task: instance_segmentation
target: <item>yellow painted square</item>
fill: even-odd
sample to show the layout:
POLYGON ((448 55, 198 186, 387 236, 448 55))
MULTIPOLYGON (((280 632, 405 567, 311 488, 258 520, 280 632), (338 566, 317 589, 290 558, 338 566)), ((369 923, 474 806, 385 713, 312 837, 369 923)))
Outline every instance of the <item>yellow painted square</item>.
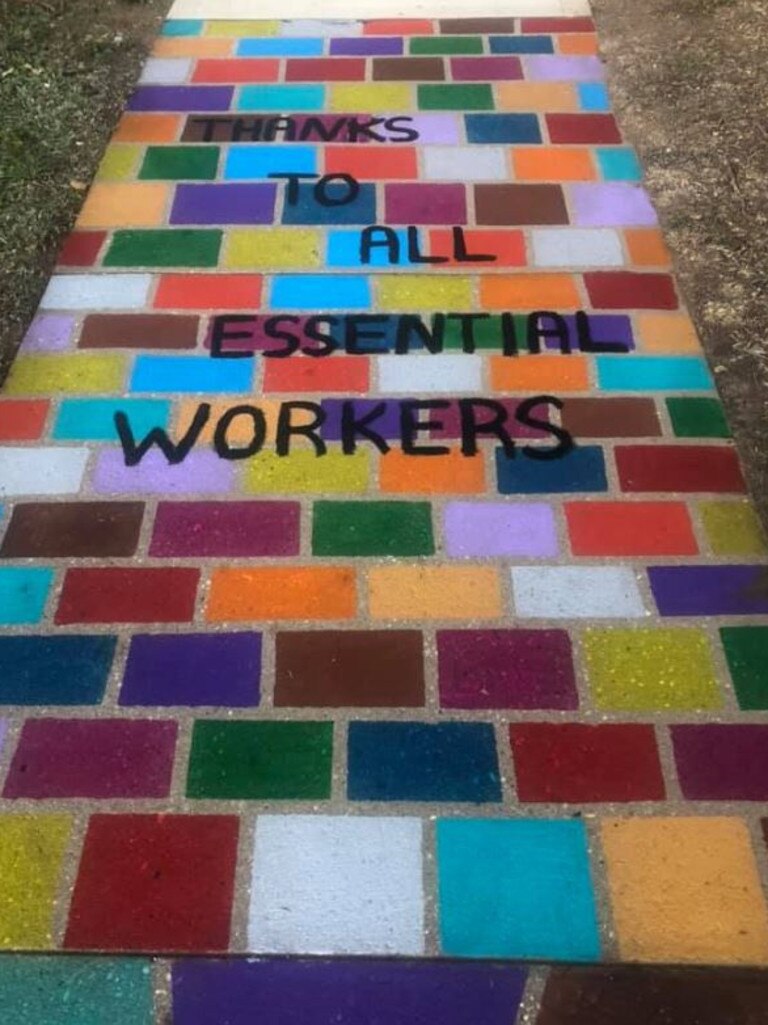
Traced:
POLYGON ((330 86, 330 110, 337 112, 363 111, 367 113, 395 112, 415 109, 414 91, 410 84, 400 83, 393 84, 383 83, 358 83, 354 84, 334 84, 330 86))
POLYGON ((321 232, 314 230, 297 230, 278 228, 251 229, 231 229, 225 235, 223 266, 230 269, 263 269, 316 268, 322 265, 321 255, 322 241, 321 232))
POLYGON ((480 619, 497 618, 503 614, 503 601, 498 571, 490 567, 451 567, 422 565, 410 566, 375 566, 368 573, 369 614, 376 619, 480 619))
POLYGON ((96 180, 122 181, 134 178, 138 171, 138 167, 143 150, 142 146, 130 144, 111 144, 107 148, 96 173, 96 180))
POLYGON ((78 354, 61 355, 37 355, 21 356, 13 363, 5 385, 5 393, 12 395, 46 395, 58 392, 68 394, 107 394, 121 392, 125 375, 126 363, 123 356, 114 354, 78 354))
POLYGON ((600 709, 614 711, 656 711, 710 709, 722 707, 722 700, 708 637, 703 631, 693 628, 594 629, 585 630, 582 640, 587 676, 595 704, 600 709))
POLYGON ((275 36, 279 34, 280 28, 280 22, 275 20, 211 20, 204 23, 203 36, 247 38, 252 37, 275 36))
POLYGON ((14 815, 0 815, 0 947, 7 949, 38 949, 51 947, 53 914, 62 861, 70 837, 71 819, 67 815, 14 815))
POLYGON ((640 349, 645 352, 672 353, 696 353, 702 350, 693 323, 686 313, 667 313, 645 312, 635 314, 635 330, 640 342, 640 349))
POLYGON ((768 963, 768 915, 748 830, 742 819, 721 817, 607 819, 600 825, 613 916, 621 959, 649 962, 761 965, 768 963))
POLYGON ((399 275, 377 275, 375 279, 375 288, 378 299, 377 306, 378 310, 395 312, 428 309, 451 310, 473 309, 473 282, 471 278, 451 275, 437 276, 399 275))
POLYGON ((166 210, 169 202, 170 188, 162 183, 133 182, 129 183, 104 183, 96 182, 92 185, 77 221, 77 228, 149 227, 165 224, 166 210))
POLYGON ((340 450, 329 449, 322 457, 309 450, 299 450, 282 457, 272 452, 264 452, 247 461, 244 471, 244 487, 246 492, 260 494, 271 493, 360 493, 367 490, 369 478, 369 459, 367 451, 359 451, 351 455, 343 455, 340 450))
POLYGON ((714 554, 723 556, 738 555, 764 555, 768 550, 759 519, 751 503, 747 501, 707 501, 700 503, 699 508, 706 536, 714 554))

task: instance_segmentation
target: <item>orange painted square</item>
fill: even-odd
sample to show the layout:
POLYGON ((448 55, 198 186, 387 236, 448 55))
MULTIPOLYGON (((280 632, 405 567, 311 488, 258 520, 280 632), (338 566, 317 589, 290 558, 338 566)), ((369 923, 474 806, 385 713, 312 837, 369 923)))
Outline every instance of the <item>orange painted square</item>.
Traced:
POLYGON ((647 229, 637 228, 625 230, 625 239, 631 263, 638 266, 669 267, 671 263, 671 257, 664 241, 662 233, 657 229, 647 229))
POLYGON ((504 111, 549 112, 576 112, 580 109, 574 85, 566 83, 544 83, 521 81, 499 82, 496 87, 497 93, 497 110, 504 111))
POLYGON ((265 358, 263 362, 264 368, 264 391, 285 393, 318 392, 349 392, 363 394, 368 391, 370 360, 363 356, 335 356, 326 358, 291 358, 283 359, 265 358))
POLYGON ((95 182, 91 187, 76 223, 77 228, 108 227, 137 227, 156 226, 164 223, 170 188, 166 184, 142 182, 118 183, 95 182))
POLYGON ((419 565, 380 565, 371 567, 368 574, 368 596, 370 615, 375 619, 465 619, 494 619, 504 614, 504 602, 498 570, 494 567, 466 566, 439 566, 423 564, 419 565))
POLYGON ((384 493, 440 494, 464 494, 479 493, 485 491, 485 467, 482 455, 464 457, 458 449, 447 454, 432 456, 410 456, 395 448, 381 457, 379 464, 379 489, 384 493))
POLYGON ((593 181, 597 177, 590 150, 586 148, 566 147, 545 147, 517 148, 511 150, 512 175, 520 181, 593 181))
POLYGON ((418 175, 417 157, 415 147, 404 147, 380 148, 354 145, 352 146, 329 146, 324 148, 325 160, 325 174, 349 174, 360 180, 416 179, 418 175))
POLYGON ((556 36, 557 46, 558 52, 563 55, 598 55, 598 46, 597 35, 592 33, 564 33, 556 36))
POLYGON ((258 275, 214 274, 164 274, 160 279, 153 305, 158 309, 255 310, 261 305, 262 277, 258 275))
POLYGON ((181 117, 173 114, 124 113, 111 140, 115 142, 172 142, 177 140, 181 124, 181 117))
POLYGON ((274 82, 278 81, 279 61, 275 59, 231 58, 233 59, 202 59, 197 62, 192 78, 193 83, 239 83, 274 82))
POLYGON ((688 315, 684 313, 665 313, 646 312, 635 314, 635 334, 640 340, 640 349, 645 352, 670 353, 695 353, 700 351, 701 347, 693 324, 688 315))
POLYGON ((232 52, 234 40, 224 38, 202 37, 185 38, 159 37, 155 42, 152 52, 153 56, 167 58, 197 58, 228 57, 232 52))
POLYGON ((389 35, 393 36, 402 35, 432 35, 434 30, 432 21, 425 19, 382 19, 364 22, 363 35, 389 35))
MULTIPOLYGON (((264 415, 266 423, 265 445, 270 445, 274 443, 280 404, 279 400, 266 400, 258 396, 250 404, 258 407, 264 415)), ((210 416, 199 436, 199 445, 211 443, 217 423, 220 419, 234 404, 231 400, 217 400, 209 403, 211 407, 210 416)), ((227 439, 232 444, 239 443, 246 445, 253 438, 253 422, 251 417, 244 415, 233 418, 227 430, 227 439)), ((183 400, 180 405, 173 438, 177 439, 185 435, 202 400, 207 401, 206 397, 183 400)), ((300 423, 300 413, 295 411, 292 418, 293 423, 300 423)), ((307 424, 313 420, 312 414, 308 412, 306 416, 307 424)))
POLYGON ((491 384, 493 389, 504 392, 529 391, 542 393, 575 392, 584 391, 589 388, 589 364, 586 357, 579 355, 546 354, 515 357, 491 357, 490 362, 491 384))
MULTIPOLYGON (((516 230, 483 230, 465 229, 463 233, 468 254, 489 254, 495 256, 495 262, 479 263, 474 265, 477 270, 488 269, 494 266, 526 266, 525 242, 523 232, 516 230)), ((452 259, 453 251, 453 233, 447 229, 436 229, 429 232, 430 255, 451 257, 447 266, 460 266, 468 270, 472 265, 452 259)))
POLYGON ((581 303, 575 277, 564 274, 521 274, 512 276, 504 275, 486 275, 480 279, 480 305, 482 309, 519 311, 530 310, 563 310, 578 309, 581 303))
POLYGON ((333 620, 354 618, 357 611, 357 586, 355 570, 338 567, 294 567, 290 568, 254 567, 239 569, 220 569, 213 572, 206 614, 207 621, 333 620))
POLYGON ((42 435, 49 406, 49 402, 44 400, 18 400, 6 399, 0 401, 0 441, 23 441, 39 439, 42 435))

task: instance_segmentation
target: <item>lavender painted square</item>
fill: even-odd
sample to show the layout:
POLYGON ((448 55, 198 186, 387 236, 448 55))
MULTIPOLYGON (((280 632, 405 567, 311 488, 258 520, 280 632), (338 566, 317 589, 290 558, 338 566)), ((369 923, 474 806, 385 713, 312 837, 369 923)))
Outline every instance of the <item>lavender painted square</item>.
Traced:
POLYGON ((177 186, 170 218, 170 224, 216 225, 235 224, 271 224, 273 219, 276 193, 276 184, 208 184, 185 183, 177 186))
POLYGON ((75 323, 75 318, 71 316, 52 314, 39 314, 34 318, 27 331, 22 342, 21 348, 22 352, 49 352, 66 350, 70 345, 75 323))
POLYGON ((516 1019, 526 979, 525 968, 497 964, 394 960, 292 960, 211 960, 189 959, 176 961, 173 968, 174 1025, 317 1025, 441 1025, 508 1025, 516 1019))
POLYGON ((653 226, 657 224, 657 216, 646 191, 640 186, 623 183, 603 184, 577 183, 568 186, 573 214, 573 224, 579 226, 653 226))
POLYGON ((259 704, 262 639, 260 633, 236 633, 186 634, 165 635, 157 634, 135 635, 131 641, 119 701, 122 706, 181 706, 254 707, 259 704))
POLYGON ((604 66, 598 57, 592 56, 567 56, 537 55, 524 57, 524 61, 527 79, 534 81, 554 81, 558 82, 575 81, 602 81, 605 76, 604 66))
POLYGON ((458 116, 451 114, 414 114, 408 116, 407 126, 420 134, 416 141, 419 145, 436 144, 460 144, 463 140, 463 134, 460 130, 458 116))
POLYGON ((512 503, 448 502, 444 510, 444 530, 447 554, 452 557, 483 557, 506 556, 537 558, 551 558, 559 553, 554 513, 551 507, 542 503, 512 503))
POLYGON ((330 56, 378 56, 399 55, 403 54, 403 39, 399 37, 384 37, 366 36, 355 38, 335 38, 330 40, 330 56))
POLYGON ((768 724, 745 724, 736 725, 716 724, 674 725, 670 727, 679 780, 683 796, 690 800, 731 800, 768 801, 768 724))
POLYGON ((160 112, 210 112, 229 111, 235 88, 231 86, 201 85, 169 86, 155 85, 138 87, 127 102, 127 109, 131 111, 160 112))
POLYGON ((661 616, 768 615, 768 567, 760 565, 649 566, 648 574, 654 598, 661 616))
POLYGON ((92 492, 99 494, 224 494, 232 490, 235 474, 233 463, 222 459, 212 450, 192 451, 181 464, 169 464, 164 455, 156 450, 149 451, 137 466, 126 466, 122 450, 107 450, 98 454, 92 481, 92 492))
MULTIPOLYGON (((385 439, 391 439, 398 438, 400 434, 400 402, 396 400, 378 399, 361 399, 359 400, 346 400, 353 402, 355 418, 359 419, 369 413, 380 403, 384 403, 385 407, 383 413, 370 423, 369 428, 385 439)), ((326 415, 326 419, 321 428, 322 437, 327 441, 339 441, 341 437, 342 404, 345 400, 339 399, 326 399, 321 402, 321 406, 326 415)))

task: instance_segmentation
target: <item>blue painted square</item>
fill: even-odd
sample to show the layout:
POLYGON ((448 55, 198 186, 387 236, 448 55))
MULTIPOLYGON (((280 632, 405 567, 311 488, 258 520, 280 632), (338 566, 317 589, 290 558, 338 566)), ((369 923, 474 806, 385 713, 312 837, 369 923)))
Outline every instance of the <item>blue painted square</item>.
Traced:
POLYGON ((369 263, 362 263, 360 256, 361 230, 346 230, 331 231, 328 236, 327 257, 326 262, 329 267, 375 267, 410 266, 411 262, 408 258, 408 243, 406 229, 395 230, 399 245, 398 260, 390 263, 388 246, 376 244, 383 241, 383 232, 374 233, 369 263))
POLYGON ((47 598, 53 581, 54 572, 51 568, 11 567, 0 567, 0 625, 6 626, 23 624, 38 623, 43 615, 47 598))
POLYGON ((131 378, 130 391, 137 392, 179 393, 186 392, 244 394, 252 391, 255 360, 213 359, 209 357, 139 355, 136 359, 131 378))
POLYGON ((292 204, 288 202, 287 187, 284 191, 284 206, 282 223, 290 225, 334 225, 345 224, 368 225, 377 223, 376 208, 376 186, 371 183, 359 185, 359 190, 351 202, 337 203, 349 195, 348 185, 343 182, 331 182, 326 187, 326 196, 338 205, 324 206, 315 199, 315 185, 311 182, 298 184, 296 202, 292 204))
POLYGON ((307 56, 318 56, 323 54, 323 40, 319 38, 294 38, 264 37, 262 38, 246 38, 239 40, 236 49, 236 55, 246 57, 258 57, 307 56))
POLYGON ((325 110, 325 90, 323 85, 303 85, 281 84, 279 85, 260 85, 246 86, 241 89, 236 106, 236 110, 261 112, 272 111, 282 112, 299 111, 304 112, 325 110))
POLYGON ((51 437, 57 440, 84 440, 117 442, 117 435, 114 422, 114 412, 125 411, 136 434, 144 435, 152 428, 158 426, 167 430, 171 411, 171 404, 168 400, 138 399, 65 399, 61 402, 51 437))
POLYGON ((554 54, 554 47, 552 37, 544 35, 531 35, 529 36, 491 36, 489 41, 491 54, 554 54))
POLYGON ((473 143, 524 143, 533 144, 542 142, 538 118, 535 114, 510 114, 476 113, 464 115, 468 142, 473 143))
POLYGON ((700 357, 640 355, 632 355, 631 358, 602 356, 596 358, 597 375, 600 389, 606 391, 636 392, 651 391, 689 391, 712 390, 714 386, 706 361, 700 357))
POLYGON ((582 111, 599 112, 610 111, 610 101, 607 88, 604 84, 595 82, 596 83, 578 83, 578 92, 580 108, 582 111))
POLYGON ((178 19, 176 20, 168 20, 163 23, 161 31, 162 36, 179 37, 193 37, 202 35, 203 25, 203 21, 194 19, 178 19))
POLYGON ((501 787, 493 726, 483 723, 461 723, 355 722, 350 724, 348 736, 348 795, 351 800, 408 801, 497 802, 501 800, 501 787))
POLYGON ((371 305, 371 292, 369 280, 365 277, 326 275, 280 275, 273 278, 270 305, 273 310, 293 309, 302 310, 323 311, 335 309, 369 309, 371 305))
POLYGON ((563 457, 550 460, 534 460, 518 452, 514 458, 508 458, 501 448, 496 449, 495 456, 499 493, 504 494, 544 494, 549 493, 602 492, 607 490, 604 455, 601 446, 577 446, 563 457))
POLYGON ((437 821, 437 848, 439 920, 442 952, 448 956, 583 961, 598 960, 600 947, 584 824, 574 820, 451 820, 437 821))
POLYGON ((31 705, 97 705, 102 699, 115 651, 116 637, 107 635, 61 635, 51 636, 0 636, 0 704, 31 705))
POLYGON ((227 180, 240 180, 266 178, 273 173, 287 174, 292 173, 317 173, 317 147, 296 145, 271 146, 243 146, 230 148, 226 158, 223 177, 227 180))
POLYGON ((642 170, 636 154, 632 148, 624 147, 603 147, 596 150, 597 159, 602 178, 607 181, 640 181, 642 177, 642 170))

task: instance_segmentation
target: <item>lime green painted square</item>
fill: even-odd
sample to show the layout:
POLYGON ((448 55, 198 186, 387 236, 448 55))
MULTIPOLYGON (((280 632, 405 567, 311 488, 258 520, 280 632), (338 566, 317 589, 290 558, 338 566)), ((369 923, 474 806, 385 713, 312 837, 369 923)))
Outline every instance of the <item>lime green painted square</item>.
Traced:
POLYGON ((669 397, 666 401, 674 432, 677 437, 707 437, 726 438, 731 436, 722 405, 717 399, 705 397, 669 397))
POLYGON ((115 232, 103 263, 104 267, 164 267, 207 268, 216 267, 222 240, 222 231, 218 229, 128 229, 115 232))
POLYGON ((422 84, 418 86, 418 110, 453 111, 482 111, 495 109, 491 85, 483 84, 442 84, 438 85, 422 84))
POLYGON ((410 54, 415 55, 444 55, 467 54, 475 55, 483 53, 483 42, 481 37, 443 36, 413 37, 410 42, 410 54))
POLYGON ((760 522, 753 506, 747 501, 709 501, 700 503, 699 508, 706 536, 714 554, 719 556, 762 555, 768 551, 760 522))
POLYGON ((724 627, 719 630, 732 680, 740 708, 746 711, 768 709, 768 626, 742 626, 738 627, 724 627))
POLYGON ((722 707, 722 700, 707 634, 695 628, 653 628, 649 629, 587 629, 582 638, 587 676, 595 704, 600 710, 617 711, 658 711, 712 709, 722 707))
MULTIPOLYGON (((71 821, 70 816, 43 814, 9 814, 0 816, 0 949, 42 949, 51 946, 54 907, 63 858, 70 837, 71 821)), ((0 999, 5 1021, 5 1003, 0 999)))
POLYGON ((107 147, 96 174, 96 180, 109 181, 125 181, 134 178, 139 164, 143 146, 131 144, 113 144, 107 147))
POLYGON ((312 552, 319 556, 408 556, 431 555, 435 552, 430 502, 382 501, 360 502, 335 502, 319 501, 314 504, 313 515, 312 552))
POLYGON ((122 391, 126 365, 125 357, 117 354, 83 353, 70 353, 59 355, 31 355, 18 357, 13 364, 3 389, 6 395, 48 395, 57 393, 76 394, 107 394, 122 391))
POLYGON ((139 179, 154 180, 211 180, 216 177, 219 154, 219 148, 215 146, 148 146, 139 174, 139 179))
POLYGON ((317 800, 330 798, 333 724, 329 722, 266 722, 197 720, 194 725, 187 783, 187 796, 194 798, 274 800, 317 800))
POLYGON ((361 449, 350 455, 345 455, 338 449, 329 449, 320 457, 312 450, 298 450, 287 456, 279 456, 273 452, 263 452, 247 461, 244 472, 244 488, 246 492, 259 494, 278 493, 359 493, 367 490, 369 479, 369 457, 367 452, 361 449))

